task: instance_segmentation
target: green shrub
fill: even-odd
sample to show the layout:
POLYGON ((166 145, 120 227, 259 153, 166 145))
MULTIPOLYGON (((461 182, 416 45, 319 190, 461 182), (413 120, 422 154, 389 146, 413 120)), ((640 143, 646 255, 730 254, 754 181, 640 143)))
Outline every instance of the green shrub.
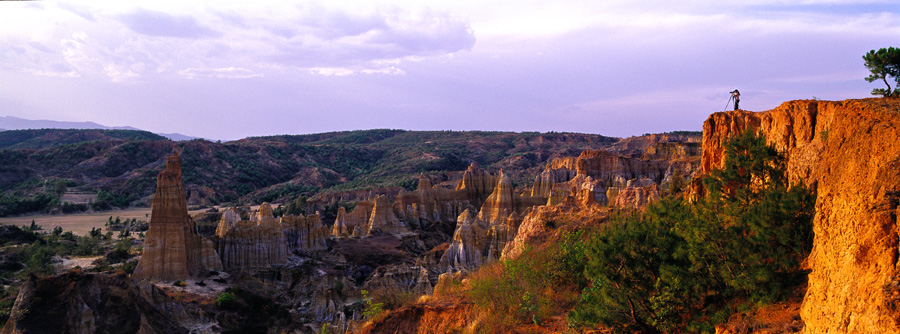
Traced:
POLYGON ((369 291, 365 290, 361 291, 365 305, 365 307, 363 310, 363 314, 365 318, 370 320, 375 319, 383 313, 384 309, 384 304, 375 302, 373 298, 369 296, 369 291))
POLYGON ((643 214, 621 214, 604 230, 592 238, 586 247, 587 263, 584 270, 592 284, 583 291, 580 303, 570 314, 570 321, 576 324, 602 323, 624 331, 655 332, 695 332, 714 331, 713 324, 724 321, 739 303, 773 302, 785 297, 804 275, 798 265, 811 249, 814 195, 802 185, 788 185, 783 156, 765 144, 764 139, 752 132, 746 132, 725 143, 726 156, 724 169, 713 172, 704 182, 709 193, 706 198, 695 203, 687 203, 679 199, 667 198, 649 206, 643 214))
POLYGON ((219 308, 224 309, 231 309, 235 308, 237 301, 237 297, 233 293, 229 292, 223 292, 218 296, 216 300, 216 304, 219 308))

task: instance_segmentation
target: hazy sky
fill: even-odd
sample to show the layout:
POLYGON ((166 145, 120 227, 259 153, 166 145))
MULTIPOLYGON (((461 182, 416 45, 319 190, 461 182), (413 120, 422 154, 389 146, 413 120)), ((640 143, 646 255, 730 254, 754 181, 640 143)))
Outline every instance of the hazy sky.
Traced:
POLYGON ((742 109, 768 110, 787 100, 863 98, 880 85, 862 80, 867 74, 861 57, 867 50, 900 45, 900 2, 823 0, 795 1, 761 0, 731 1, 610 1, 484 0, 308 1, 255 6, 251 1, 178 1, 128 2, 0 2, 0 116, 69 121, 92 121, 111 126, 132 126, 156 132, 174 132, 226 141, 254 135, 296 134, 355 129, 389 128, 428 130, 569 131, 621 136, 677 130, 699 130, 708 114, 724 109, 733 88, 742 91, 742 109))

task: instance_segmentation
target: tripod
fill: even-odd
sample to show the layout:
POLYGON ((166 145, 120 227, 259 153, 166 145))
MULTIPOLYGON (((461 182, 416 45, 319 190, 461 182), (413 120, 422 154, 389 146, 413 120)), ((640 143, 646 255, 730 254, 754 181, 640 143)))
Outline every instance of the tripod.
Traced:
POLYGON ((733 100, 734 96, 731 96, 726 104, 725 109, 724 107, 723 112, 727 110, 728 107, 732 100, 733 100))

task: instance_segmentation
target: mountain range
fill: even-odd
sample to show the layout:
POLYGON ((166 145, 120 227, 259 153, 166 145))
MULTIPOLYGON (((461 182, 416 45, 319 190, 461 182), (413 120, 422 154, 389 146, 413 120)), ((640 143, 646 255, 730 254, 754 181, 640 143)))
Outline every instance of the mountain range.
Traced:
MULTIPOLYGON (((144 130, 129 126, 119 126, 111 127, 88 121, 84 122, 75 122, 44 120, 32 120, 20 118, 12 116, 0 116, 0 131, 11 130, 36 129, 92 129, 115 130, 144 130)), ((177 133, 155 133, 159 135, 175 141, 183 141, 199 138, 177 133)))

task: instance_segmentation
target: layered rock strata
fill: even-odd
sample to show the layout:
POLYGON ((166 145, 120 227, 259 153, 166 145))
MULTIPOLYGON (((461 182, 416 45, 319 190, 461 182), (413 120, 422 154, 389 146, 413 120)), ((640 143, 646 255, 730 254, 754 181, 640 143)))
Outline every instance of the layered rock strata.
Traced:
POLYGON ((523 218, 533 206, 542 204, 546 199, 539 197, 516 195, 509 179, 501 171, 498 182, 490 196, 485 201, 478 213, 473 215, 469 210, 464 211, 457 219, 457 227, 451 243, 440 259, 439 267, 452 271, 477 268, 483 264, 500 258, 502 251, 508 242, 512 241, 523 218))
POLYGON ((150 225, 143 248, 143 255, 133 275, 136 279, 169 281, 199 277, 210 271, 222 270, 223 266, 215 250, 212 242, 198 234, 196 225, 188 214, 184 190, 182 184, 181 161, 177 153, 167 159, 166 169, 159 173, 156 193, 153 201, 150 225))
MULTIPOLYGON (((549 198, 548 205, 558 204, 569 194, 584 189, 593 193, 595 202, 606 205, 625 206, 634 206, 630 204, 618 203, 608 196, 623 193, 641 195, 654 189, 643 189, 651 184, 667 187, 682 175, 691 175, 696 168, 698 151, 693 144, 666 142, 652 145, 639 155, 622 156, 601 150, 585 151, 580 156, 553 160, 536 179, 530 195, 549 198)), ((648 193, 640 199, 651 199, 658 196, 658 189, 656 196, 648 193)), ((639 205, 644 202, 634 202, 639 205)))
POLYGON ((271 268, 271 266, 283 264, 287 259, 287 244, 284 231, 280 223, 273 215, 271 206, 267 203, 263 203, 256 214, 252 216, 251 220, 234 222, 233 220, 239 217, 234 209, 227 210, 223 215, 217 228, 215 242, 217 250, 225 269, 236 271, 246 271, 271 268))
MULTIPOLYGON (((416 190, 411 192, 404 191, 399 194, 394 202, 392 207, 398 218, 419 229, 428 229, 432 224, 444 222, 455 222, 456 218, 463 210, 474 207, 474 203, 479 203, 483 199, 478 191, 471 192, 467 191, 466 177, 459 184, 460 190, 456 190, 433 186, 430 180, 424 178, 420 179, 416 190)), ((467 172, 471 175, 472 166, 467 172)), ((474 179, 469 175, 468 180, 474 179)))
POLYGON ((286 215, 281 218, 281 225, 283 229, 288 250, 296 250, 307 251, 322 250, 327 247, 326 240, 330 234, 328 227, 322 223, 319 213, 306 216, 296 216, 286 215))
POLYGON ((390 199, 383 195, 378 195, 375 200, 375 204, 368 222, 365 228, 366 235, 378 232, 394 234, 402 234, 410 232, 405 222, 399 220, 393 210, 390 199))
POLYGON ((789 180, 803 183, 817 188, 816 211, 814 222, 815 241, 808 262, 812 270, 801 311, 806 333, 900 333, 900 274, 898 248, 900 244, 900 227, 897 220, 900 209, 900 143, 896 140, 900 134, 900 99, 866 99, 839 101, 789 101, 773 110, 757 113, 739 111, 713 114, 704 124, 702 171, 707 172, 723 164, 723 142, 746 129, 759 130, 764 134, 768 143, 786 154, 789 180))

